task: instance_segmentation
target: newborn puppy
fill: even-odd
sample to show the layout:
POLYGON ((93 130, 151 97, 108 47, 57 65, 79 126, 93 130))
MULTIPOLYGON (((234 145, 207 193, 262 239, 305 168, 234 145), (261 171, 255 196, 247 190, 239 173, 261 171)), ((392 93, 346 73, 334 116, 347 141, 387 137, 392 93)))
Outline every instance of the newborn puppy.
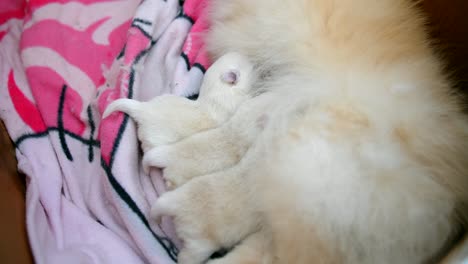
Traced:
MULTIPOLYGON (((103 119, 116 111, 120 111, 129 115, 138 124, 138 136, 144 152, 158 146, 176 142, 183 138, 201 131, 218 126, 229 118, 240 104, 249 98, 249 90, 254 79, 253 66, 245 56, 237 53, 227 53, 216 61, 206 72, 200 91, 198 100, 194 101, 174 95, 165 95, 159 96, 147 102, 142 102, 125 98, 116 100, 107 107, 103 115, 103 119)), ((149 166, 145 166, 146 171, 149 166)))

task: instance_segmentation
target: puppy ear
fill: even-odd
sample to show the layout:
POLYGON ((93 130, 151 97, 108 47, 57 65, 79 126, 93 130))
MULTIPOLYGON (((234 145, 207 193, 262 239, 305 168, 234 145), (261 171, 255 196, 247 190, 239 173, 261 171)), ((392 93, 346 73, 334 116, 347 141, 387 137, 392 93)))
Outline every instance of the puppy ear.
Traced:
POLYGON ((227 72, 226 72, 221 75, 221 78, 222 82, 223 82, 230 85, 236 85, 238 82, 240 77, 240 73, 236 70, 231 70, 227 72))

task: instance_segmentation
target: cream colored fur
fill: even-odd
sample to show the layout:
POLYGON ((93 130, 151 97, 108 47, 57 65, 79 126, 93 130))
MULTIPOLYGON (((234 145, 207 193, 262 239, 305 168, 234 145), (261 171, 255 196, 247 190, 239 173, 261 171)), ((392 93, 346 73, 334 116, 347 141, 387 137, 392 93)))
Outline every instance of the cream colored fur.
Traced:
POLYGON ((236 53, 228 53, 217 60, 207 71, 202 84, 198 100, 194 101, 176 95, 164 95, 156 97, 150 101, 144 102, 125 98, 116 100, 107 107, 103 115, 103 119, 116 111, 124 112, 134 119, 138 126, 138 136, 142 144, 143 151, 146 152, 151 149, 166 144, 175 142, 185 137, 210 128, 218 126, 229 118, 240 104, 250 97, 249 91, 255 78, 252 63, 243 55, 236 53))
POLYGON ((253 84, 252 97, 239 106, 229 121, 165 146, 150 150, 152 163, 169 171, 171 179, 179 187, 157 199, 152 210, 155 217, 173 215, 178 234, 185 242, 179 256, 179 263, 243 264, 254 263, 421 263, 434 259, 456 231, 465 227, 468 215, 468 124, 457 98, 450 92, 450 84, 442 72, 442 65, 431 48, 423 26, 424 21, 409 0, 301 0, 291 1, 269 0, 212 0, 212 28, 207 37, 209 49, 214 59, 233 51, 246 55, 253 63, 260 78, 253 84), (208 260, 210 254, 222 247, 233 248, 224 258, 208 260))

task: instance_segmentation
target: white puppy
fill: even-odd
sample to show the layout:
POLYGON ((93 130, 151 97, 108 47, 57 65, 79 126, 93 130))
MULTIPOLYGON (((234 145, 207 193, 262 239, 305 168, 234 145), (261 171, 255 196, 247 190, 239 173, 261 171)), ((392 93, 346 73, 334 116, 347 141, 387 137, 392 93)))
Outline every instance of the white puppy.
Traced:
MULTIPOLYGON (((103 119, 116 111, 120 111, 129 115, 138 124, 138 136, 142 144, 143 151, 146 152, 152 148, 177 141, 185 137, 204 130, 218 126, 229 118, 241 103, 250 97, 249 90, 255 77, 252 63, 245 57, 237 53, 228 53, 221 57, 208 69, 203 80, 198 100, 194 101, 176 95, 164 95, 156 97, 150 101, 144 102, 125 98, 116 100, 107 107, 103 115, 103 119)), ((151 165, 149 159, 147 165, 151 165)))

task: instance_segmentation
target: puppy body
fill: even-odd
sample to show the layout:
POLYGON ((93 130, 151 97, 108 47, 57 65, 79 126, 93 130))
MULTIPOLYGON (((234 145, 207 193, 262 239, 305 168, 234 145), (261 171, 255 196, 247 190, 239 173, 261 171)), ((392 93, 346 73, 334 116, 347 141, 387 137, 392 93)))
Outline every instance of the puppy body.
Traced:
POLYGON ((163 95, 146 102, 141 102, 136 100, 124 98, 115 100, 106 109, 102 117, 105 118, 115 111, 120 111, 129 115, 138 124, 138 136, 141 142, 143 151, 146 152, 155 147, 175 142, 190 135, 219 125, 227 120, 241 103, 250 97, 249 91, 255 78, 251 62, 243 55, 236 53, 228 53, 216 60, 206 73, 200 91, 198 100, 194 101, 174 95, 163 95))
POLYGON ((464 227, 467 218, 468 188, 468 125, 456 97, 451 94, 450 85, 441 70, 442 66, 430 47, 421 17, 408 0, 300 0, 289 3, 277 0, 214 0, 211 29, 207 38, 210 51, 214 58, 232 50, 248 56, 254 63, 260 77, 254 84, 252 94, 260 94, 239 107, 230 121, 216 129, 195 135, 152 154, 153 164, 171 170, 171 175, 186 175, 177 183, 182 187, 165 195, 155 203, 154 215, 174 215, 178 233, 187 243, 181 252, 180 263, 203 263, 216 248, 237 246, 225 257, 211 262, 223 263, 422 263, 434 259, 455 232, 464 227), (192 162, 193 157, 210 153, 220 148, 226 154, 192 162), (260 126, 261 119, 268 120, 260 126))

